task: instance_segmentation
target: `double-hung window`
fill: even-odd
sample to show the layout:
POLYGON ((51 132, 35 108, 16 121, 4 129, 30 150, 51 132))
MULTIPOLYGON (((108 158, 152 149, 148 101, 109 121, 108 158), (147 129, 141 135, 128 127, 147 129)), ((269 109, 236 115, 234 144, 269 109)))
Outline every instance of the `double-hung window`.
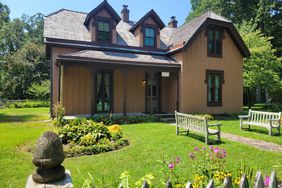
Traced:
POLYGON ((206 73, 207 91, 207 105, 210 106, 221 106, 222 104, 222 84, 224 81, 224 77, 223 79, 224 73, 223 71, 209 70, 207 70, 206 73))
POLYGON ((208 44, 207 45, 208 56, 221 57, 222 57, 222 32, 223 34, 222 30, 210 28, 208 28, 207 31, 208 44))
POLYGON ((144 32, 144 46, 147 47, 155 47, 156 37, 156 33, 155 28, 151 27, 145 27, 144 32))
POLYGON ((98 20, 97 23, 97 33, 96 38, 97 36, 97 41, 108 42, 112 41, 111 40, 111 34, 110 21, 100 20, 98 20))

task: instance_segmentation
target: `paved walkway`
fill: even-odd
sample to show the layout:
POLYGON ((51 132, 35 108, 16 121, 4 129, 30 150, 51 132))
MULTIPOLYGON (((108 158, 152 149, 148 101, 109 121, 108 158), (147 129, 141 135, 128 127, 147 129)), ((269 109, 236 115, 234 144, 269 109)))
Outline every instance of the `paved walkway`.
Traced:
MULTIPOLYGON (((252 146, 259 149, 275 152, 282 153, 282 145, 277 144, 260 140, 244 137, 228 133, 221 132, 221 138, 222 138, 230 140, 237 142, 239 142, 247 145, 252 146)), ((175 126, 175 123, 173 123, 169 125, 175 126)))
POLYGON ((268 142, 254 139, 250 138, 243 137, 228 133, 221 132, 221 137, 226 139, 242 143, 252 146, 256 148, 265 150, 275 152, 282 153, 282 145, 280 145, 273 143, 268 142))

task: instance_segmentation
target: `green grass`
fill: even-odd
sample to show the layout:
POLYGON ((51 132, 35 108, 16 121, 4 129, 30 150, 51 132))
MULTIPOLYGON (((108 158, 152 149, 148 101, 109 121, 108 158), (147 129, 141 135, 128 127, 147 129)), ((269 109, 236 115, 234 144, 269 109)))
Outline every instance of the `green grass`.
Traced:
POLYGON ((49 113, 50 108, 46 108, 48 107, 44 108, 26 108, 14 109, 12 108, 0 109, 0 123, 3 122, 24 122, 31 121, 46 120, 51 116, 47 113, 49 113))
MULTIPOLYGON (((198 135, 190 136, 181 135, 175 136, 175 127, 162 123, 142 123, 144 124, 126 125, 122 126, 125 136, 131 141, 129 146, 117 151, 96 155, 73 158, 69 158, 64 161, 64 166, 71 171, 73 182, 75 187, 82 187, 85 178, 89 177, 88 172, 92 175, 96 184, 100 187, 111 187, 119 181, 120 174, 126 170, 130 172, 131 176, 131 181, 133 183, 146 174, 152 172, 156 178, 160 179, 159 170, 161 166, 157 161, 162 159, 164 155, 168 155, 168 158, 173 158, 180 155, 182 164, 179 169, 179 173, 182 174, 183 180, 191 179, 191 162, 188 158, 188 152, 192 151, 195 146, 204 146, 203 137, 198 135)), ((0 116, 0 164, 1 168, 0 173, 0 187, 24 187, 27 178, 35 169, 31 161, 32 155, 17 149, 24 145, 35 144, 37 138, 46 130, 57 130, 42 122, 31 122, 38 120, 48 118, 48 109, 44 108, 37 108, 36 110, 18 109, 23 111, 0 110, 0 114, 4 114, 6 116, 0 116), (3 122, 2 117, 9 117, 13 119, 6 118, 3 122), (30 115, 27 119, 25 115, 30 115)), ((228 169, 234 169, 240 166, 241 160, 250 166, 263 171, 264 175, 269 174, 272 169, 273 165, 282 164, 282 154, 268 152, 256 149, 239 143, 223 140, 223 143, 219 145, 228 151, 228 169)), ((238 125, 238 121, 224 121, 224 124, 234 127, 238 125)), ((281 180, 282 169, 277 167, 276 169, 281 180)), ((155 185, 161 184, 155 180, 155 185)))
MULTIPOLYGON (((268 135, 269 132, 267 128, 264 128, 256 126, 251 126, 251 130, 245 129, 240 130, 239 120, 221 120, 222 126, 221 129, 224 132, 226 132, 241 136, 251 138, 265 141, 270 142, 276 143, 277 144, 282 145, 282 131, 280 135, 280 137, 277 133, 277 129, 273 129, 273 135, 271 136, 268 135)), ((246 127, 248 126, 243 126, 246 127)))

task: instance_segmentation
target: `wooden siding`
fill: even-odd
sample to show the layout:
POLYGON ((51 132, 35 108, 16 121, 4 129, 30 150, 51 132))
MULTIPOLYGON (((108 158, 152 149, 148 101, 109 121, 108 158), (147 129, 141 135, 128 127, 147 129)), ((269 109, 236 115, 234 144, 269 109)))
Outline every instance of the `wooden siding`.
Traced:
POLYGON ((64 108, 65 106, 66 113, 67 115, 80 114, 90 114, 91 112, 91 102, 90 93, 91 95, 90 89, 91 77, 90 72, 87 68, 76 66, 72 67, 64 67, 63 80, 62 86, 63 90, 62 89, 63 101, 62 99, 64 108))
POLYGON ((174 73, 170 73, 170 77, 162 77, 161 80, 161 112, 165 112, 170 113, 175 111, 176 110, 177 92, 177 81, 176 76, 174 73))
POLYGON ((223 47, 223 58, 207 57, 207 39, 205 35, 205 29, 189 47, 185 49, 182 55, 175 56, 175 58, 182 63, 182 68, 180 74, 180 111, 185 113, 200 112, 215 114, 230 113, 242 111, 243 99, 243 82, 242 78, 243 68, 243 58, 229 35, 226 31, 224 32, 223 47), (225 82, 222 86, 222 107, 207 107, 207 85, 205 82, 207 69, 214 70, 224 70, 224 80, 225 82))
MULTIPOLYGON (((140 112, 144 112, 145 110, 145 85, 144 87, 141 81, 145 79, 145 75, 144 70, 130 70, 128 71, 127 82, 127 112, 129 113, 140 112)), ((114 103, 114 113, 122 113, 123 111, 123 77, 120 69, 116 69, 114 72, 114 103)))

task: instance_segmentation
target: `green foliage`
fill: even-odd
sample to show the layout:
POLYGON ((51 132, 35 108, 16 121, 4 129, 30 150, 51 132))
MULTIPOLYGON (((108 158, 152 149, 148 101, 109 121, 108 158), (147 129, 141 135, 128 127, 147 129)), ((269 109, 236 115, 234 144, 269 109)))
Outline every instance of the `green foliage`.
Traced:
POLYGON ((194 115, 204 117, 209 121, 211 121, 215 119, 214 116, 213 116, 210 114, 194 113, 192 114, 194 115))
POLYGON ((3 24, 8 22, 9 20, 10 22, 9 13, 10 15, 10 10, 8 6, 3 4, 3 3, 0 2, 0 29, 3 25, 3 24))
POLYGON ((26 101, 22 101, 6 102, 3 106, 3 108, 33 108, 46 107, 50 107, 50 101, 40 101, 28 100, 24 100, 26 101))
POLYGON ((48 80, 44 80, 43 82, 39 84, 37 83, 33 83, 28 89, 28 93, 31 97, 32 99, 45 100, 50 98, 50 81, 48 80))
POLYGON ((276 57, 275 54, 276 50, 272 46, 270 42, 270 37, 263 36, 263 34, 258 30, 253 30, 253 26, 249 23, 245 23, 240 25, 240 32, 243 38, 251 53, 251 57, 244 59, 244 71, 243 75, 244 81, 244 86, 247 87, 254 88, 258 86, 271 89, 274 88, 281 87, 282 83, 279 74, 279 70, 282 66, 281 62, 281 58, 276 57))
POLYGON ((74 119, 67 123, 59 132, 60 137, 64 144, 69 144, 66 152, 68 156, 87 155, 110 151, 117 149, 124 146, 128 145, 128 141, 123 139, 122 138, 122 133, 123 132, 119 131, 119 137, 116 136, 117 132, 112 135, 108 128, 102 123, 97 123, 93 121, 84 119, 74 119))
POLYGON ((159 121, 159 118, 155 116, 116 116, 111 115, 107 116, 96 116, 89 118, 97 122, 101 122, 105 124, 106 125, 123 124, 133 124, 138 123, 151 122, 155 122, 159 121))
POLYGON ((57 103, 59 104, 55 104, 53 108, 54 114, 56 118, 55 122, 54 120, 54 125, 57 126, 63 127, 61 126, 65 125, 66 121, 63 118, 65 114, 65 109, 61 103, 57 103))

